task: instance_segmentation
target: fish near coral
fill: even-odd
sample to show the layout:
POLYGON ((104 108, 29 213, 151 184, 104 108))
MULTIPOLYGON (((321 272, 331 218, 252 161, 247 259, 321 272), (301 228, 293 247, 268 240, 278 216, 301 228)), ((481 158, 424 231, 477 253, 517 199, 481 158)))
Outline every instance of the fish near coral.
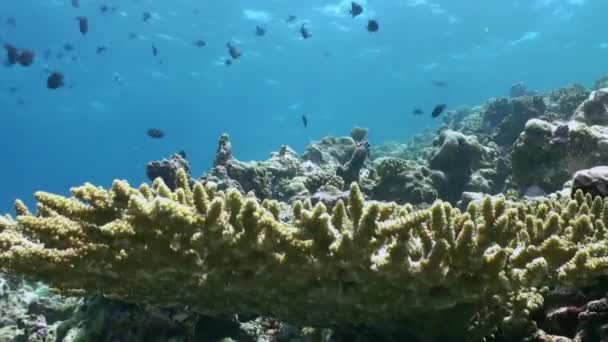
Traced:
POLYGON ((233 45, 229 42, 226 45, 228 49, 229 53, 229 54, 232 58, 233 59, 238 59, 242 55, 240 51, 233 45))
POLYGON ((151 17, 151 13, 146 11, 147 12, 143 12, 142 17, 142 21, 144 22, 148 22, 151 17))
POLYGON ((96 50, 97 55, 99 55, 105 52, 108 48, 105 46, 98 46, 96 50))
POLYGON ((256 29, 255 31, 256 35, 260 37, 265 35, 266 34, 266 30, 265 28, 258 25, 256 25, 256 29))
POLYGON ((432 117, 435 118, 442 114, 447 107, 447 105, 445 104, 440 104, 436 106, 435 106, 431 114, 432 117))
POLYGON ((58 72, 53 72, 48 76, 47 81, 47 88, 54 90, 64 86, 64 75, 58 72))
POLYGON ((80 34, 86 35, 88 31, 89 27, 88 22, 88 18, 84 16, 82 16, 75 18, 78 20, 79 24, 79 31, 82 33, 80 34))
POLYGON ((448 85, 449 84, 445 81, 439 80, 434 80, 430 82, 432 83, 432 85, 436 87, 442 88, 443 87, 447 87, 448 85))
POLYGON ((25 49, 27 50, 24 50, 19 54, 18 59, 19 64, 25 67, 27 67, 33 64, 34 58, 34 53, 30 50, 25 49))
POLYGON ((378 21, 374 20, 369 20, 367 25, 367 29, 368 31, 373 33, 378 31, 379 29, 379 25, 378 21))
POLYGON ((159 129, 153 129, 155 128, 147 130, 147 134, 148 136, 155 139, 160 139, 164 137, 165 135, 163 131, 159 129))
POLYGON ((200 39, 198 40, 197 40, 192 44, 195 46, 199 48, 205 47, 207 44, 204 40, 200 39))
POLYGON ((312 35, 308 29, 306 28, 305 24, 302 24, 299 30, 300 34, 301 35, 303 39, 307 39, 311 37, 312 37, 312 35))
POLYGON ((351 2, 351 9, 349 10, 349 14, 354 18, 361 14, 363 11, 363 7, 359 4, 355 2, 351 2))
POLYGON ((17 48, 12 45, 8 43, 5 43, 4 46, 5 49, 7 54, 7 65, 13 65, 17 63, 19 57, 18 50, 17 48))

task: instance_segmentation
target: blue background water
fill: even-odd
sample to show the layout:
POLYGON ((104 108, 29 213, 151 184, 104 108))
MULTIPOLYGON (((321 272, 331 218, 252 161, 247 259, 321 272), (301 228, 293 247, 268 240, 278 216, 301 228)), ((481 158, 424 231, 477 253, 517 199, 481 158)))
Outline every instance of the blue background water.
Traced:
POLYGON ((10 211, 16 197, 31 201, 31 192, 41 189, 63 193, 71 186, 88 181, 107 186, 118 176, 138 185, 145 180, 145 163, 184 149, 192 162, 195 176, 206 170, 214 157, 217 137, 224 131, 231 135, 236 156, 244 160, 265 158, 282 144, 288 144, 301 152, 308 141, 330 134, 347 134, 353 125, 370 127, 372 144, 388 140, 404 141, 415 133, 438 124, 427 115, 415 118, 409 112, 418 107, 428 110, 439 101, 454 106, 479 103, 490 97, 507 95, 510 85, 523 79, 533 89, 546 90, 576 82, 590 85, 593 80, 608 73, 607 0, 540 0, 536 1, 474 0, 374 0, 363 1, 365 14, 353 20, 347 13, 350 2, 254 0, 193 1, 82 1, 79 9, 72 8, 69 1, 47 0, 1 1, 0 6, 0 40, 38 53, 33 67, 0 67, 0 155, 0 212, 10 211), (46 88, 46 69, 63 71, 69 86, 52 92, 46 88), (228 68, 221 63, 228 55, 224 44, 232 38, 244 56, 228 68), (44 50, 60 51, 65 42, 77 47, 62 60, 41 58, 44 50), (79 33, 75 16, 88 15, 91 30, 85 37, 79 33), (151 140, 144 132, 154 126, 167 132, 164 140, 151 140), (370 17, 380 21, 380 32, 371 35, 363 28, 370 17), (303 41, 297 31, 302 19, 307 22, 313 37, 303 41), (100 4, 119 5, 116 13, 99 13, 100 4), (255 24, 261 24, 269 30, 265 37, 254 36, 255 24), (431 80, 447 80, 448 88, 433 88, 431 80), (289 25, 283 21, 288 14, 298 15, 298 22, 289 25), (203 38, 209 45, 198 50, 191 43, 203 38), (311 125, 304 129, 299 118, 306 112, 311 125), (154 13, 148 24, 141 21, 142 11, 154 13), (4 24, 9 16, 18 20, 16 29, 4 24), (109 46, 107 53, 96 56, 97 45, 109 46), (123 86, 114 82, 114 73, 119 73, 124 80, 123 86), (159 58, 152 57, 151 45, 159 47, 159 58), (12 86, 19 88, 16 94, 5 90, 12 86), (129 39, 130 32, 141 35, 136 39, 129 39))

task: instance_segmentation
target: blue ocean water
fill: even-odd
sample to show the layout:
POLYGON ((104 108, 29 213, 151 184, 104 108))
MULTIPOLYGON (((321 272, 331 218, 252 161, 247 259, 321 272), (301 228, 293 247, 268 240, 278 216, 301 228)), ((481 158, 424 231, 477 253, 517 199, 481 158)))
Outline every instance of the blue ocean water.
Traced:
MULTIPOLYGON (((145 163, 185 149, 197 175, 209 168, 215 152, 217 137, 224 132, 230 133, 237 159, 262 159, 285 143, 302 152, 307 142, 329 135, 346 135, 354 125, 369 127, 371 143, 395 140, 404 142, 414 134, 439 123, 428 116, 411 116, 414 107, 429 111, 436 103, 447 103, 452 109, 463 104, 477 104, 491 97, 508 95, 510 84, 524 80, 532 89, 547 90, 577 82, 590 86, 592 81, 608 73, 607 0, 553 0, 515 1, 493 0, 360 0, 366 11, 354 20, 348 13, 351 1, 323 1, 233 0, 211 1, 177 0, 118 1, 80 0, 80 8, 74 8, 69 0, 22 0, 0 2, 0 42, 35 51, 36 57, 32 67, 0 66, 0 150, 3 162, 0 168, 0 212, 10 211, 15 197, 31 202, 31 194, 39 189, 66 194, 69 187, 89 181, 108 187, 114 178, 124 178, 137 185, 145 180, 145 163), (46 89, 47 71, 59 71, 65 75, 66 87, 55 90, 46 89), (231 40, 244 55, 227 68, 223 63, 228 56, 225 44, 231 40), (164 139, 154 140, 145 135, 148 128, 161 128, 166 134, 164 139), (87 16, 90 30, 83 36, 78 29, 77 16, 87 16), (377 19, 381 29, 375 34, 364 29, 368 19, 377 19), (305 21, 313 37, 303 41, 297 30, 305 21), (256 23, 268 29, 265 37, 254 35, 256 23), (74 51, 64 51, 64 58, 56 58, 66 42, 74 46, 74 51), (100 13, 99 5, 117 6, 116 12, 100 13), (448 87, 433 87, 432 80, 446 81, 448 87), (293 24, 284 22, 289 13, 299 17, 293 24), (208 45, 198 49, 192 43, 202 38, 208 45), (145 10, 153 15, 146 24, 141 18, 145 10), (302 113, 310 120, 307 129, 301 125, 302 113), (101 44, 109 49, 99 56, 96 49, 101 44), (152 46, 158 47, 158 56, 152 56, 152 46), (16 26, 8 24, 9 18, 15 18, 16 26), (48 49, 51 58, 42 57, 48 49)), ((6 62, 5 49, 1 49, 0 62, 6 62)))

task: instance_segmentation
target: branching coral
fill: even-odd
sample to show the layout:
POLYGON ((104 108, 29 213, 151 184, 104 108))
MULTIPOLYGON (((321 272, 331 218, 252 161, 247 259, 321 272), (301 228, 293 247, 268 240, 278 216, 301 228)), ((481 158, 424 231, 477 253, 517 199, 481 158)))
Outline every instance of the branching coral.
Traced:
POLYGON ((207 314, 260 314, 318 326, 370 325, 380 329, 396 329, 406 327, 423 338, 446 336, 481 336, 493 333, 496 327, 517 330, 528 327, 528 314, 542 305, 542 287, 557 284, 586 284, 608 269, 608 202, 579 195, 568 203, 548 202, 531 205, 485 200, 480 207, 471 206, 464 212, 438 201, 428 210, 414 211, 411 205, 383 204, 365 201, 357 185, 352 186, 348 203, 339 202, 330 214, 323 205, 296 202, 293 207, 293 219, 287 223, 279 221, 280 203, 268 200, 260 204, 254 197, 219 191, 211 184, 189 186, 186 174, 180 170, 177 189, 173 192, 159 179, 136 190, 123 181, 116 181, 109 191, 89 184, 72 189, 71 199, 39 191, 36 217, 19 201, 16 219, 0 218, 0 269, 46 281, 58 290, 105 294, 128 301, 166 306, 185 306, 207 314), (438 319, 451 322, 438 328, 427 323, 438 319))

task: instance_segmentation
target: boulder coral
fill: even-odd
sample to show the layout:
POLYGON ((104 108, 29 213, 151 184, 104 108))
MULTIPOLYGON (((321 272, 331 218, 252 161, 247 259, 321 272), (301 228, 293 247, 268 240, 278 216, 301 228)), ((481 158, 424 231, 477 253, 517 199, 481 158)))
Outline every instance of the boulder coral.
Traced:
POLYGON ((577 120, 550 123, 539 119, 533 119, 527 123, 524 130, 515 142, 511 153, 512 167, 512 175, 514 183, 521 190, 534 185, 540 186, 544 191, 551 192, 560 190, 563 186, 577 171, 604 164, 608 157, 608 126, 596 125, 588 125, 577 120))
POLYGON ((353 183, 347 202, 340 201, 331 213, 321 204, 313 207, 307 202, 296 202, 292 208, 292 219, 280 221, 280 202, 267 200, 260 204, 252 195, 244 196, 235 191, 218 191, 212 183, 189 186, 187 174, 182 169, 178 174, 178 186, 173 192, 159 179, 135 189, 123 181, 115 181, 110 190, 87 184, 72 189, 72 198, 42 192, 35 193, 38 201, 36 216, 19 200, 16 204, 17 218, 0 217, 0 270, 44 281, 63 293, 101 294, 128 302, 152 304, 164 307, 180 307, 210 315, 236 314, 273 316, 292 322, 323 327, 367 325, 386 331, 406 328, 421 339, 470 340, 498 333, 526 333, 535 328, 530 315, 543 306, 543 293, 547 287, 561 284, 575 286, 593 283, 595 278, 608 270, 608 201, 578 192, 574 199, 562 202, 514 203, 486 198, 480 206, 470 205, 464 213, 444 202, 436 202, 427 210, 414 210, 412 206, 365 202, 358 186, 353 183), (438 318, 447 323, 437 327, 438 318))

